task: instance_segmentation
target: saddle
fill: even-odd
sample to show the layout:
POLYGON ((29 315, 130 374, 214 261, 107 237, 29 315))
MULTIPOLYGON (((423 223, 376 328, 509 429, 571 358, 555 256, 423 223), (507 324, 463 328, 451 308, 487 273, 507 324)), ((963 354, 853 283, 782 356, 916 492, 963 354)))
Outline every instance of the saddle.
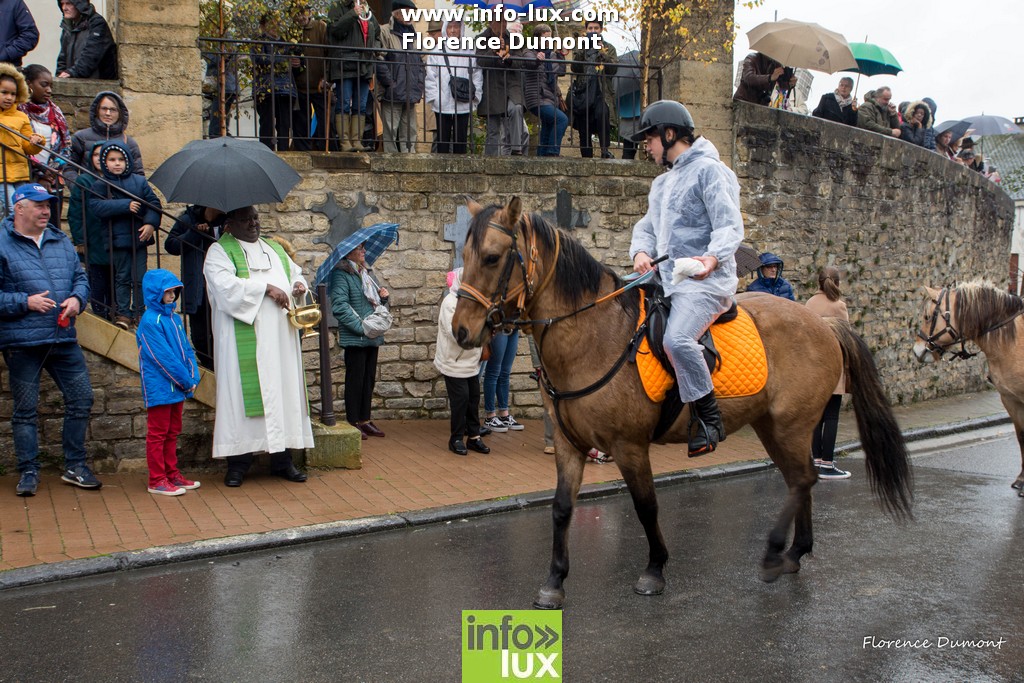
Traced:
MULTIPOLYGON (((731 307, 717 319, 697 342, 703 346, 703 355, 713 379, 716 395, 721 398, 753 395, 762 390, 767 380, 767 362, 763 344, 751 317, 733 301, 731 307)), ((680 400, 672 362, 664 348, 663 341, 670 309, 670 301, 659 282, 643 285, 640 294, 641 311, 637 329, 644 328, 641 340, 631 355, 630 361, 636 364, 646 392, 651 400, 662 404, 662 414, 651 438, 656 442, 675 422, 685 405, 680 400)))

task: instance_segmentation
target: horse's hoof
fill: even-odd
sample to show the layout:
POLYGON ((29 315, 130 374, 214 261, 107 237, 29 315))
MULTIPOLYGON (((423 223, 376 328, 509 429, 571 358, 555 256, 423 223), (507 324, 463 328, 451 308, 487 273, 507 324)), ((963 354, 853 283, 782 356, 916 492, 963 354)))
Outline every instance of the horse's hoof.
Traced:
POLYGON ((760 574, 763 581, 767 583, 771 583, 778 579, 781 574, 782 574, 784 565, 781 560, 777 560, 771 563, 765 562, 762 566, 760 574))
POLYGON ((562 609, 565 598, 565 592, 561 589, 557 589, 542 588, 538 593, 532 605, 537 609, 557 610, 562 609))
POLYGON ((1011 486, 1012 488, 1020 490, 1024 490, 1024 477, 1018 477, 1011 486))
POLYGON ((781 573, 787 574, 798 573, 802 567, 798 561, 788 557, 784 557, 782 566, 781 573))
POLYGON ((664 591, 666 584, 665 580, 661 577, 644 574, 638 580, 634 587, 634 593, 647 596, 661 595, 664 591))

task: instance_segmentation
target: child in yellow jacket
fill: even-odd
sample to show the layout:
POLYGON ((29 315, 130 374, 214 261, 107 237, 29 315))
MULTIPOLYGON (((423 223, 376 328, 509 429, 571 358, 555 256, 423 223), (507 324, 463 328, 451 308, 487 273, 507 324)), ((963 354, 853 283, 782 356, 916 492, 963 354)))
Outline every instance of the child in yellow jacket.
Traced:
POLYGON ((36 154, 42 150, 46 140, 33 132, 30 120, 26 114, 18 110, 17 105, 28 100, 28 88, 23 76, 12 64, 0 63, 0 123, 7 128, 0 127, 0 181, 2 181, 3 195, 0 199, 0 217, 5 216, 13 206, 11 199, 17 186, 30 181, 29 156, 36 154), (12 129, 31 141, 26 141, 8 129, 12 129))

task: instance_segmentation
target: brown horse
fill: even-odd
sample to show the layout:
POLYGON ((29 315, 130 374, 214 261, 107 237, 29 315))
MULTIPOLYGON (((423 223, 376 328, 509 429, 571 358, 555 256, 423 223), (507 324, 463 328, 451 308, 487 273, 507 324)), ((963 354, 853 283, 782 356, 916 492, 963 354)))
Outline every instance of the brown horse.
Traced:
MULTIPOLYGON (((561 427, 556 434, 557 488, 553 504, 554 539, 550 574, 533 603, 538 608, 560 608, 564 601, 563 583, 568 573, 567 531, 582 478, 585 454, 575 444, 611 452, 631 495, 649 543, 649 562, 633 589, 641 595, 655 595, 664 592, 663 566, 669 556, 657 520, 658 509, 648 448, 661 407, 647 398, 633 366, 616 371, 637 326, 639 300, 635 289, 593 307, 587 305, 618 290, 623 284, 615 273, 595 260, 575 238, 548 225, 538 214, 523 215, 518 197, 504 207, 469 204, 473 219, 464 252, 463 287, 453 320, 453 334, 465 349, 482 345, 498 328, 518 324, 529 328, 537 341, 548 386, 581 394, 559 404, 561 427), (578 391, 599 383, 608 380, 592 392, 578 391)), ((896 517, 910 512, 910 471, 902 436, 887 401, 868 348, 846 325, 827 322, 793 302, 768 295, 741 296, 742 305, 753 318, 766 348, 769 375, 766 387, 754 396, 719 400, 728 434, 750 423, 788 485, 788 497, 770 533, 760 574, 766 582, 799 570, 801 557, 813 549, 810 490, 818 478, 810 455, 813 431, 847 362, 854 403, 872 489, 896 517), (790 528, 796 525, 791 547, 783 554, 790 528)), ((667 442, 685 443, 689 411, 685 410, 662 439, 667 442)), ((551 396, 545 395, 546 410, 555 417, 551 396)))
POLYGON ((920 362, 935 362, 953 346, 959 345, 961 350, 952 352, 953 358, 965 358, 975 355, 966 351, 965 344, 970 341, 976 344, 987 358, 991 378, 1012 421, 1022 454, 1022 470, 1012 485, 1024 497, 1024 348, 1017 342, 1024 330, 1024 301, 1019 297, 985 282, 975 281, 937 290, 925 286, 926 298, 921 325, 913 352, 920 362))

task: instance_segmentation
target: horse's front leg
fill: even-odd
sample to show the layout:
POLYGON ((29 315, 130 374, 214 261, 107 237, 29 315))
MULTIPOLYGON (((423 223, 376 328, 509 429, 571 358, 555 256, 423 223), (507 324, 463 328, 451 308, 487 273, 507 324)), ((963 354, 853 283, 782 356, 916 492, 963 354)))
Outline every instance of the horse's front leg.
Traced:
POLYGON ((563 583, 569 572, 568 539, 568 530, 583 474, 584 454, 574 448, 558 432, 556 440, 557 486, 552 506, 553 533, 552 557, 548 579, 539 591, 534 601, 534 607, 541 609, 561 609, 564 603, 565 595, 563 583))
POLYGON ((1001 400, 1011 419, 1021 454, 1022 464, 1022 470, 1013 483, 1012 488, 1019 490, 1019 495, 1024 496, 1024 403, 1019 402, 1007 389, 1007 393, 1003 393, 1004 387, 997 383, 997 387, 1000 391, 1001 400))
POLYGON ((634 586, 634 591, 641 595, 659 595, 663 593, 666 584, 663 574, 663 568, 668 559, 668 551, 658 523, 658 505, 647 445, 623 444, 619 443, 613 449, 613 456, 631 495, 638 517, 643 526, 649 545, 649 563, 634 586))

